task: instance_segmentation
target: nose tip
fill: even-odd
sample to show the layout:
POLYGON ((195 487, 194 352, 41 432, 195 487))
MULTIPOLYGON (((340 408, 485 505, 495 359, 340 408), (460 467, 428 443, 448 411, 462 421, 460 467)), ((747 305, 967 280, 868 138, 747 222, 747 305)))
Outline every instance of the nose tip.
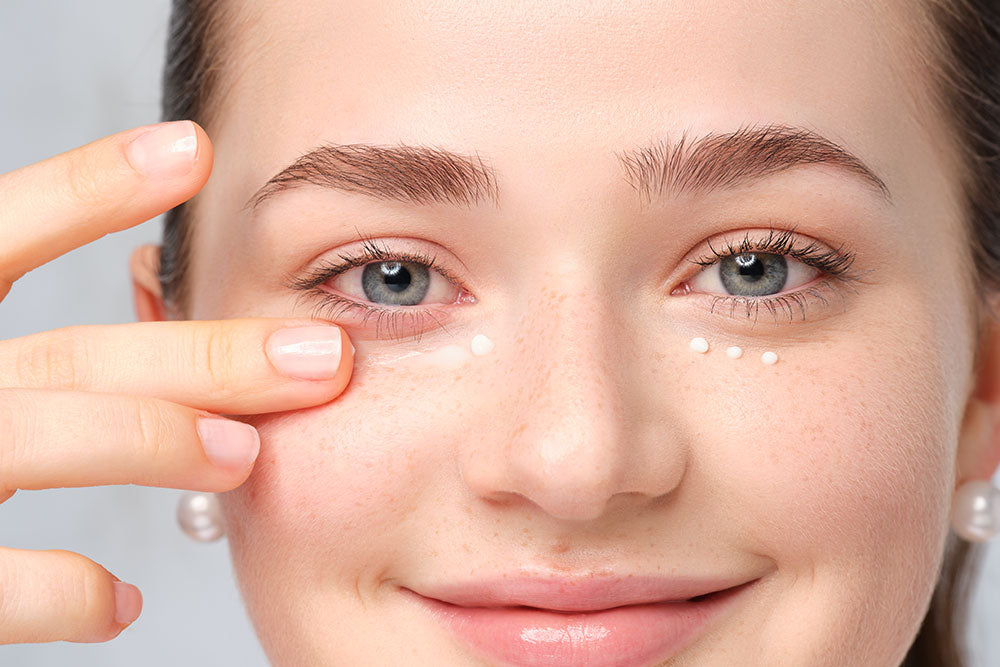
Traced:
POLYGON ((610 499, 618 493, 621 487, 623 469, 613 459, 614 452, 609 440, 605 440, 604 446, 588 445, 601 448, 587 452, 588 443, 582 440, 571 441, 566 438, 535 441, 537 456, 521 456, 510 462, 513 483, 512 487, 518 489, 517 493, 536 505, 547 514, 555 518, 573 521, 588 521, 598 518, 605 512, 610 499))

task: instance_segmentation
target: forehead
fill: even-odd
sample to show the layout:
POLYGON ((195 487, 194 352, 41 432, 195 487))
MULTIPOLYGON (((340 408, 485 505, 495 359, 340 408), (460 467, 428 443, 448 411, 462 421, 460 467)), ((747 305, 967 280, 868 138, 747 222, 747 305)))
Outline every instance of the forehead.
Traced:
POLYGON ((916 4, 853 2, 822 0, 757 3, 722 0, 583 2, 324 2, 314 0, 291 3, 261 2, 242 4, 243 21, 236 24, 228 93, 217 100, 219 115, 211 136, 224 146, 228 137, 240 146, 240 156, 228 165, 245 185, 243 201, 271 175, 314 146, 327 142, 422 143, 491 154, 503 151, 571 180, 580 173, 581 160, 599 152, 603 155, 654 137, 730 131, 745 123, 780 122, 809 127, 847 148, 903 188, 912 176, 899 166, 926 161, 934 132, 915 103, 920 85, 911 66, 916 4), (924 134, 927 145, 913 145, 914 134, 924 134))

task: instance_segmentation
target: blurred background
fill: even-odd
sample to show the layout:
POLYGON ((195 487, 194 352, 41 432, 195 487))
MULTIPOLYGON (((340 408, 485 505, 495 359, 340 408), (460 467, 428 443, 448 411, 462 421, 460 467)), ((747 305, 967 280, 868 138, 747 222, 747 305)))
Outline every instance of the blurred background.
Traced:
MULTIPOLYGON (((127 486, 21 491, 0 507, 0 545, 33 549, 67 549, 84 554, 143 591, 144 605, 141 616, 115 640, 102 644, 59 643, 0 646, 0 666, 111 666, 237 665, 248 667, 268 665, 244 611, 231 568, 226 541, 204 544, 192 542, 176 527, 175 512, 180 490, 127 486)), ((0 8, 0 147, 0 174, 35 162, 108 134, 159 120, 160 79, 169 10, 169 0, 2 0, 0 8)), ((129 251, 140 244, 159 241, 162 221, 158 218, 134 228, 97 240, 25 275, 0 305, 0 340, 70 325, 135 322, 128 266, 129 251)), ((975 658, 972 667, 1000 666, 1000 554, 992 544, 974 600, 970 638, 975 658)))

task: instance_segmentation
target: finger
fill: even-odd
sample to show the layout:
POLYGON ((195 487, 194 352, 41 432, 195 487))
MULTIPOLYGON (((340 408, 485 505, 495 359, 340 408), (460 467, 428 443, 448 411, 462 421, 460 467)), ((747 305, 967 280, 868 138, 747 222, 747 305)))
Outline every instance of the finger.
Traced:
POLYGON ((141 127, 112 135, 46 160, 0 176, 0 293, 5 293, 11 284, 25 273, 73 249, 110 233, 130 227, 149 219, 189 199, 203 186, 210 172, 212 157, 211 145, 203 130, 189 120, 141 127))
POLYGON ((47 642, 61 640, 76 642, 103 642, 114 638, 140 614, 143 598, 137 587, 121 582, 99 564, 79 554, 63 550, 34 551, 0 547, 0 644, 47 642))
POLYGON ((135 396, 39 389, 6 389, 0 389, 0 486, 4 489, 37 489, 132 483, 139 485, 209 491, 228 491, 244 482, 259 451, 260 441, 256 430, 251 425, 159 399, 135 396))
POLYGON ((167 321, 106 325, 75 325, 0 342, 0 387, 66 389, 152 396, 222 414, 247 414, 288 410, 328 402, 343 392, 351 376, 355 352, 342 328, 321 320, 263 318, 245 318, 210 321, 167 321))

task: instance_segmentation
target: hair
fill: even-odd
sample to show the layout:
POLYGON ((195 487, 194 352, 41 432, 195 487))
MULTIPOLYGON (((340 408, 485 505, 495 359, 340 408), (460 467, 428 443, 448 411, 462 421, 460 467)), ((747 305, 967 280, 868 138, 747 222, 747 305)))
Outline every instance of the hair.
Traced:
MULTIPOLYGON (((922 66, 932 77, 932 102, 951 130, 960 160, 962 199, 974 260, 975 280, 981 305, 1000 294, 1000 4, 994 0, 924 0, 929 27, 925 52, 918 55, 922 66)), ((192 119, 206 127, 223 91, 224 66, 232 54, 235 13, 217 0, 173 0, 167 43, 162 95, 163 120, 192 119)), ((968 663, 965 644, 971 596, 983 556, 983 545, 966 542, 952 533, 948 537, 936 587, 921 626, 901 667, 965 667, 968 663)), ((191 255, 191 203, 172 208, 165 216, 158 274, 163 298, 169 312, 184 313, 189 302, 188 278, 191 255)))

